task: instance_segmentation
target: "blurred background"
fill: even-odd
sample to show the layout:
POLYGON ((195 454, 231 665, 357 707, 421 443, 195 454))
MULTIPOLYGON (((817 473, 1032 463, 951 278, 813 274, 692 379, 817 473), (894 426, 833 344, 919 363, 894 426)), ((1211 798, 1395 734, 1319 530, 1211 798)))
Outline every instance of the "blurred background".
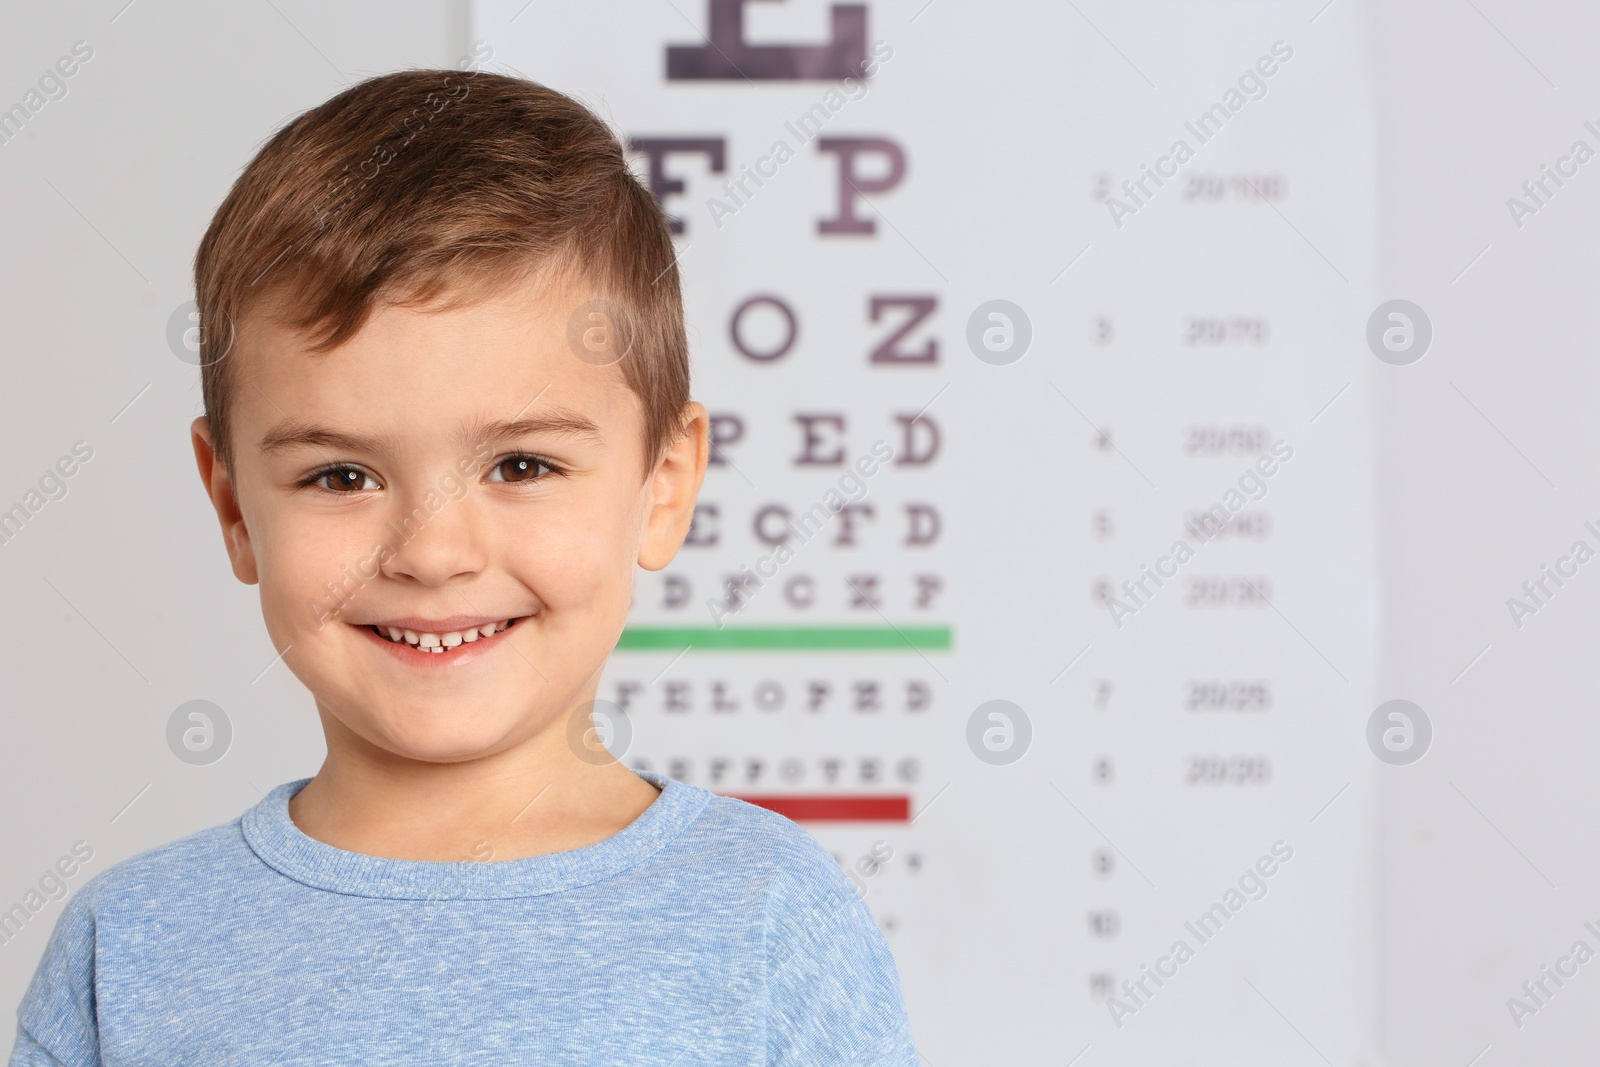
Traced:
POLYGON ((1534 1065, 1575 1060, 1600 1040, 1600 926, 1595 628, 1599 607, 1600 479, 1591 413, 1600 383, 1589 305, 1600 211, 1600 11, 1574 2, 1286 0, 976 4, 968 0, 347 3, 115 0, 13 8, 0 35, 0 170, 6 338, 0 470, 0 668, 6 773, 0 776, 0 1004, 18 1003, 68 892, 121 859, 239 815, 275 784, 316 773, 323 747, 309 694, 275 657, 252 589, 235 583, 193 466, 186 427, 200 409, 190 274, 195 246, 231 182, 273 129, 365 76, 416 65, 518 73, 575 95, 611 121, 682 232, 677 234, 697 383, 719 438, 690 543, 667 572, 639 574, 632 621, 602 683, 618 758, 786 812, 851 871, 896 953, 917 1045, 928 1063, 1534 1065), (772 530, 833 491, 852 502, 774 572, 772 530), (881 441, 895 458, 858 483, 840 480, 881 441), (71 880, 51 877, 56 860, 88 846, 94 856, 71 880))

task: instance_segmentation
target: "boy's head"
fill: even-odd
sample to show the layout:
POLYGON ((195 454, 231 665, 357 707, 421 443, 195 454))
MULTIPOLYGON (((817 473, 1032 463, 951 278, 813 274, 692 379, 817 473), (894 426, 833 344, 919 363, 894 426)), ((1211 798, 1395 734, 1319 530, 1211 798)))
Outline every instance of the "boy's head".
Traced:
POLYGON ((562 747, 565 721, 591 695, 628 612, 634 566, 665 567, 686 535, 707 459, 706 412, 692 400, 679 283, 667 221, 604 123, 568 97, 524 80, 486 73, 411 71, 367 80, 297 118, 271 138, 236 182, 205 235, 195 262, 205 414, 192 427, 196 455, 239 579, 259 585, 267 629, 286 662, 316 696, 331 745, 442 763, 489 755, 538 735, 562 747), (422 651, 437 635, 445 652, 422 651))

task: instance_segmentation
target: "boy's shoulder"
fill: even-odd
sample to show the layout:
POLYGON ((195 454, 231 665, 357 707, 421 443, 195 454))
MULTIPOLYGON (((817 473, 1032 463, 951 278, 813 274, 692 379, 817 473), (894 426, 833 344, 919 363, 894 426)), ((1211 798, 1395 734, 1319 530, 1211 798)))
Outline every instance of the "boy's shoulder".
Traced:
POLYGON ((893 955, 866 902, 837 860, 804 828, 783 815, 736 798, 713 795, 697 823, 700 837, 712 845, 709 866, 721 868, 723 860, 759 884, 767 966, 764 980, 769 1013, 768 1026, 775 1062, 838 1062, 839 1048, 857 1050, 850 1064, 917 1064, 893 955))
POLYGON ((172 900, 179 890, 188 898, 214 890, 225 895, 235 883, 241 862, 251 859, 240 828, 241 817, 236 817, 122 859, 86 880, 72 899, 97 911, 120 901, 149 902, 172 900))
POLYGON ((750 873, 819 899, 828 898, 839 892, 853 892, 840 864, 807 830, 782 814, 735 797, 710 793, 704 809, 690 830, 694 838, 715 854, 711 857, 750 873))
POLYGON ((736 798, 712 794, 688 836, 694 844, 683 852, 704 882, 743 886, 745 900, 758 900, 770 946, 781 954, 808 943, 819 947, 830 939, 888 963, 887 947, 862 894, 840 864, 805 828, 779 813, 736 798))
POLYGON ((780 813, 736 797, 703 791, 708 795, 704 808, 696 824, 696 830, 714 840, 720 840, 729 847, 747 852, 751 857, 777 861, 812 860, 819 856, 831 859, 816 840, 801 826, 780 813))

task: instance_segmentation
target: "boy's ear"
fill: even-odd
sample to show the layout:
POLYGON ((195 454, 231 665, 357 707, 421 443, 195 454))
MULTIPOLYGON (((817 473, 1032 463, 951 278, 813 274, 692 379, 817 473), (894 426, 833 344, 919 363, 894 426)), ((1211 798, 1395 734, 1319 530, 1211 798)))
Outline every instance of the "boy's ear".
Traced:
POLYGON ((699 402, 689 402, 680 416, 681 434, 667 447, 652 476, 638 563, 641 567, 653 571, 663 569, 675 556, 689 531, 697 496, 703 482, 708 460, 709 438, 709 418, 705 408, 699 402))
POLYGON ((201 415, 191 425, 191 440, 201 479, 219 519, 233 571, 242 583, 255 585, 259 579, 249 534, 242 516, 231 476, 215 449, 213 435, 208 419, 201 415))

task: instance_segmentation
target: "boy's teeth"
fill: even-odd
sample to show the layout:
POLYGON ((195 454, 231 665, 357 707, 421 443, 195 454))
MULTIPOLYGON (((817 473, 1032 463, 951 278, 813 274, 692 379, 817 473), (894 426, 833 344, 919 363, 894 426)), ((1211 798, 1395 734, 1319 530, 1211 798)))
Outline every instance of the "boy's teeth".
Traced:
POLYGON ((509 628, 510 619, 470 629, 439 634, 413 631, 390 626, 377 628, 386 631, 390 640, 398 643, 402 641, 420 649, 436 653, 487 637, 509 628))

